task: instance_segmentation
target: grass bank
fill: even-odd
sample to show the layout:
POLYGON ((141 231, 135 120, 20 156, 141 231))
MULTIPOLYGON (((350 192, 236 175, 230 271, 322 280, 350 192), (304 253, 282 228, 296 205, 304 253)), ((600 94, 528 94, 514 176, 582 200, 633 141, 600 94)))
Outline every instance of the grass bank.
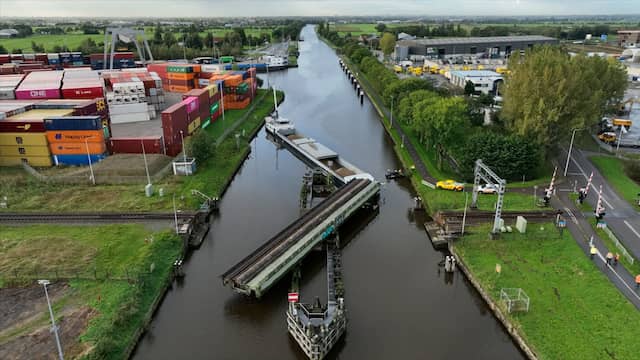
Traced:
POLYGON ((622 160, 611 156, 592 156, 590 159, 600 172, 614 188, 617 193, 633 206, 637 206, 638 194, 640 191, 640 185, 627 176, 624 169, 624 165, 622 160))
POLYGON ((640 320, 640 314, 598 270, 576 244, 567 230, 561 237, 552 223, 542 225, 530 223, 526 234, 503 234, 500 240, 492 241, 488 239, 489 226, 477 227, 455 244, 456 253, 461 257, 484 289, 495 302, 499 302, 499 291, 503 288, 521 288, 530 296, 531 303, 529 313, 511 313, 508 317, 540 359, 635 359, 640 349, 636 328, 628 325, 640 320), (496 273, 496 264, 501 264, 501 273, 496 273))
MULTIPOLYGON (((137 335, 150 316, 151 307, 162 294, 170 278, 173 261, 181 254, 182 242, 171 232, 151 232, 142 225, 120 225, 84 226, 34 225, 23 227, 0 226, 0 245, 5 250, 0 260, 0 272, 5 286, 10 282, 15 283, 32 284, 36 278, 65 279, 70 285, 69 289, 52 304, 59 323, 66 314, 73 314, 75 309, 89 307, 93 314, 77 342, 90 352, 83 356, 88 359, 123 359, 137 340, 137 335)), ((45 309, 30 320, 15 325, 6 341, 30 334, 39 327, 47 325, 48 315, 45 309)))
MULTIPOLYGON (((176 194, 176 206, 180 209, 196 209, 202 200, 191 195, 191 190, 196 189, 210 196, 219 196, 238 167, 244 161, 249 145, 249 135, 262 125, 263 120, 274 108, 273 97, 267 94, 268 90, 259 89, 255 107, 251 110, 227 110, 224 121, 220 117, 205 130, 213 134, 214 141, 238 121, 244 120, 235 131, 241 133, 245 129, 245 137, 240 139, 240 146, 236 148, 236 140, 233 135, 227 136, 218 146, 213 156, 198 165, 198 170, 193 176, 185 177, 168 176, 153 185, 157 192, 151 197, 146 197, 144 190, 145 183, 121 185, 67 185, 43 183, 27 174, 22 168, 3 168, 0 177, 0 196, 8 196, 9 207, 0 211, 48 211, 71 212, 94 211, 169 211, 173 209, 173 199, 172 194, 176 194), (159 197, 157 189, 164 189, 165 196, 159 197)), ((285 95, 280 93, 280 100, 285 95)))

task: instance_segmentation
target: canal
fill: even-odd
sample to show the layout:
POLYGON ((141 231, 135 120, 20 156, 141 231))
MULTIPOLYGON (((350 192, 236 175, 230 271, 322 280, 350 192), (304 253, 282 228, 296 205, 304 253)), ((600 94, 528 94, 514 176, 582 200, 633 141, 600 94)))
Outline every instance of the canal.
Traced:
MULTIPOLYGON (((343 259, 346 305, 349 320, 347 333, 328 358, 360 359, 523 359, 519 351, 468 282, 458 272, 450 279, 437 267, 443 255, 433 250, 426 237, 420 216, 411 211, 413 191, 407 181, 393 181, 383 186, 379 215, 351 225, 340 238, 344 242, 343 259)), ((284 278, 260 300, 243 297, 223 286, 219 275, 299 216, 298 197, 305 166, 285 150, 278 151, 266 138, 264 128, 252 143, 252 152, 222 199, 220 214, 213 220, 210 233, 200 249, 192 254, 185 265, 186 277, 168 293, 134 355, 134 359, 305 359, 304 355, 287 333, 285 319, 289 278, 284 278)), ((361 105, 339 66, 335 53, 317 37, 312 26, 303 29, 298 68, 270 74, 269 83, 286 92, 286 99, 281 108, 281 114, 293 121, 300 132, 316 139, 339 153, 350 162, 382 180, 386 169, 401 167, 373 107, 367 100, 361 105)), ((325 255, 319 251, 307 257, 302 266, 301 297, 305 301, 326 297, 325 255)))

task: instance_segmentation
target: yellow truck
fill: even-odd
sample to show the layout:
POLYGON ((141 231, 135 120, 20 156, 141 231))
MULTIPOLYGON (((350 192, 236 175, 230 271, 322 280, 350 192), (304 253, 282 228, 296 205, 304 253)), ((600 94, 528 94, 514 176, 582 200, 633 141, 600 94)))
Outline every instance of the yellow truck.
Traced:
POLYGON ((439 67, 437 65, 433 65, 429 67, 429 70, 431 74, 438 74, 439 72, 439 67))
POLYGON ((412 69, 411 67, 411 72, 416 76, 421 76, 423 73, 423 69, 420 67, 413 67, 412 69))
POLYGON ((632 125, 632 120, 626 119, 613 118, 612 123, 615 126, 623 126, 627 129, 629 129, 632 125))
POLYGON ((403 70, 402 66, 398 65, 394 65, 394 71, 397 73, 402 73, 403 71, 403 70))

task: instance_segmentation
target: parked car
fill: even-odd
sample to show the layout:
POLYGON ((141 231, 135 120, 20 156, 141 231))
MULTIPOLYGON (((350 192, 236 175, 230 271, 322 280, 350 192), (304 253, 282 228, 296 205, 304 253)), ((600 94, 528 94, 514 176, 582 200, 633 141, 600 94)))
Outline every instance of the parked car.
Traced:
POLYGON ((481 194, 496 194, 498 191, 497 186, 493 184, 483 184, 478 187, 478 192, 481 194))
POLYGON ((449 180, 438 181, 436 184, 436 188, 439 189, 449 190, 456 191, 463 191, 464 189, 464 184, 462 183, 457 182, 453 180, 449 179, 449 180))

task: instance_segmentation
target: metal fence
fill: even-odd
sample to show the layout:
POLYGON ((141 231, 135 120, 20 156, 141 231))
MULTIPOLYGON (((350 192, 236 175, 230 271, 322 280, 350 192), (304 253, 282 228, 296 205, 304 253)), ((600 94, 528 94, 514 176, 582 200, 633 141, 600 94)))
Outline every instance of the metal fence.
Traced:
POLYGON ((115 271, 111 269, 92 269, 94 270, 80 269, 46 268, 48 269, 17 269, 7 272, 0 272, 0 282, 9 284, 16 283, 24 283, 41 279, 47 279, 53 281, 88 280, 97 281, 113 280, 114 281, 126 281, 132 283, 140 282, 146 276, 150 273, 139 269, 127 269, 115 271))
POLYGON ((632 264, 634 263, 635 259, 630 255, 626 249, 611 230, 607 227, 603 227, 602 229, 613 242, 625 258, 632 264))
POLYGON ((510 313, 514 311, 523 311, 528 312, 530 303, 530 300, 527 294, 520 288, 502 288, 500 291, 500 299, 506 307, 508 312, 510 313))

